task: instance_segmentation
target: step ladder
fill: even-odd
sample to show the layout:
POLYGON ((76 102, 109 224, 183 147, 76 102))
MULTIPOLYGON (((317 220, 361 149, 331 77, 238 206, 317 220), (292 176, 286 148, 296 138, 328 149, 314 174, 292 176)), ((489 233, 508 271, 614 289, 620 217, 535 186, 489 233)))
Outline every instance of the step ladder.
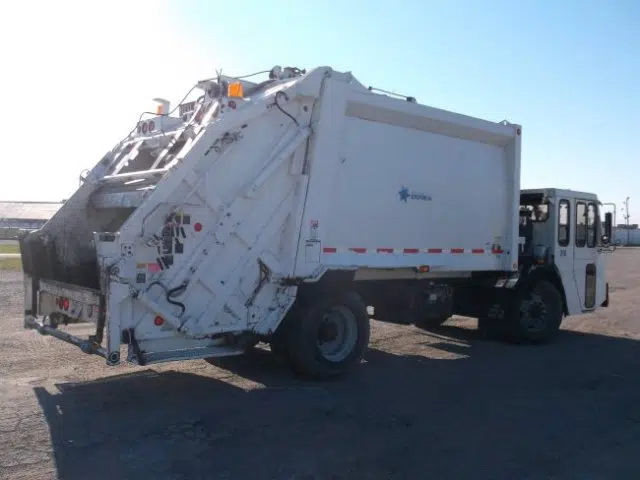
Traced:
POLYGON ((138 208, 166 173, 180 161, 197 136, 209 123, 211 119, 217 117, 219 110, 219 101, 210 99, 197 105, 191 117, 186 123, 169 133, 161 132, 152 136, 128 138, 115 149, 111 168, 99 181, 97 187, 92 194, 90 202, 93 207, 99 209, 124 208, 138 208))

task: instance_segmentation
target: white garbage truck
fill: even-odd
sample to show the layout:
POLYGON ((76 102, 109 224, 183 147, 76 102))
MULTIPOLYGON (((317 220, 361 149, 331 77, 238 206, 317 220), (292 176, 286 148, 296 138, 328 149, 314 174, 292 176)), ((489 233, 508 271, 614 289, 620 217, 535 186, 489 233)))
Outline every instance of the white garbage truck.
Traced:
POLYGON ((611 216, 602 219, 597 195, 557 188, 520 189, 521 126, 505 121, 496 123, 422 105, 414 99, 364 86, 352 74, 321 67, 310 70, 275 66, 262 82, 222 75, 195 83, 197 99, 172 106, 160 98, 157 111, 149 114, 81 179, 79 188, 43 227, 21 238, 25 298, 24 325, 77 346, 84 352, 105 357, 107 365, 118 365, 126 344, 126 360, 137 365, 242 354, 262 341, 299 372, 319 379, 339 375, 359 363, 369 344, 370 319, 434 328, 455 314, 477 318, 481 329, 508 342, 545 343, 557 333, 564 316, 587 313, 609 303, 603 255, 610 250, 611 216), (74 336, 72 323, 95 323, 95 335, 74 336))

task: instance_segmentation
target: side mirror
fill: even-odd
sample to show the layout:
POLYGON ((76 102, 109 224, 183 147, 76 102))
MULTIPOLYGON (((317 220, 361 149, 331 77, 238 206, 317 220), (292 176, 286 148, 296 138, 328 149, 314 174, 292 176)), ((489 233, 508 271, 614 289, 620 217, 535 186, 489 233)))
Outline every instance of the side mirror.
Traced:
POLYGON ((603 227, 603 233, 602 237, 603 243, 607 244, 611 242, 612 240, 612 213, 608 212, 606 213, 605 214, 605 219, 603 227))

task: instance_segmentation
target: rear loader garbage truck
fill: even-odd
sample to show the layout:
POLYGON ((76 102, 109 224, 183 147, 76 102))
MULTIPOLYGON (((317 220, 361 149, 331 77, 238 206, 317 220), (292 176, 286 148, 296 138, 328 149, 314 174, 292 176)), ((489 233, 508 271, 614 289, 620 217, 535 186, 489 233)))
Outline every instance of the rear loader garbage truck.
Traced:
POLYGON ((414 98, 393 96, 362 85, 354 76, 325 67, 309 70, 274 67, 262 83, 220 75, 197 83, 192 90, 202 94, 195 101, 179 103, 173 110, 165 99, 82 178, 78 189, 43 227, 20 238, 25 287, 24 326, 77 346, 85 353, 105 357, 107 365, 117 365, 125 351, 128 363, 143 364, 241 354, 262 341, 299 372, 319 379, 338 375, 360 362, 370 337, 369 318, 430 328, 457 314, 477 318, 480 328, 509 342, 540 343, 553 338, 565 316, 590 312, 609 303, 603 256, 609 249, 611 217, 601 222, 598 197, 592 194, 554 188, 520 189, 521 126, 504 121, 496 123, 421 105, 414 98), (72 333, 78 322, 95 324, 87 337, 72 333))

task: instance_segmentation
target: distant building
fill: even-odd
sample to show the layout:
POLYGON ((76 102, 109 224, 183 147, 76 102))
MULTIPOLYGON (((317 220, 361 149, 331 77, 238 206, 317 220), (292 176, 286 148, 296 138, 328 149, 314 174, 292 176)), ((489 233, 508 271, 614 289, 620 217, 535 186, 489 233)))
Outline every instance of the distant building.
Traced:
POLYGON ((638 229, 638 225, 632 224, 631 223, 627 229, 626 223, 622 225, 618 225, 615 229, 614 236, 614 242, 623 245, 636 246, 640 245, 640 229, 638 229))
POLYGON ((16 238, 21 231, 38 229, 44 225, 58 210, 62 206, 62 202, 0 202, 0 238, 16 238))

